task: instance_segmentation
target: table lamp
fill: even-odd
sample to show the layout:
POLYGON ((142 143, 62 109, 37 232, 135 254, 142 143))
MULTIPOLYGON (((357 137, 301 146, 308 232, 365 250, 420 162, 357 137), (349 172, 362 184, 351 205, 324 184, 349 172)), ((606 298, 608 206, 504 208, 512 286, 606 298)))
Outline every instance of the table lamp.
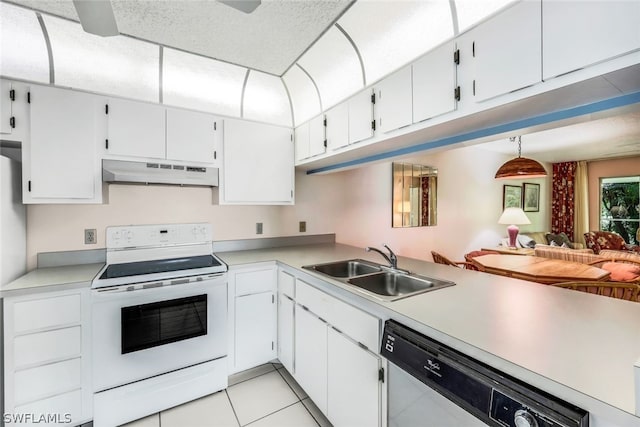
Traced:
POLYGON ((509 238, 509 248, 516 248, 516 242, 517 236, 519 232, 517 225, 522 225, 531 224, 529 219, 521 208, 507 207, 503 212, 498 222, 499 224, 508 225, 507 230, 509 238))

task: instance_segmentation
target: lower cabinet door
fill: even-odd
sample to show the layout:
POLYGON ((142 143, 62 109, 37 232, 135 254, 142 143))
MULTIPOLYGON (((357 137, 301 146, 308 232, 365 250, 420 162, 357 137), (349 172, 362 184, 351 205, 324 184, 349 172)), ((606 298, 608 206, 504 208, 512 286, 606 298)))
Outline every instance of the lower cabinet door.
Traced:
POLYGON ((235 370, 239 371, 251 368, 268 362, 276 357, 275 343, 276 339, 276 318, 277 312, 274 297, 274 293, 270 292, 243 296, 235 298, 235 370))
POLYGON ((295 373, 294 377, 316 405, 323 413, 327 414, 327 324, 311 313, 296 304, 295 309, 296 326, 295 331, 295 373))
POLYGON ((292 374, 294 374, 294 303, 290 298, 283 294, 279 294, 278 330, 278 358, 284 367, 292 374))
POLYGON ((328 328, 328 361, 327 390, 328 400, 327 404, 328 412, 326 412, 328 418, 334 426, 364 427, 381 426, 381 389, 378 375, 381 365, 380 358, 363 348, 332 328, 328 328))

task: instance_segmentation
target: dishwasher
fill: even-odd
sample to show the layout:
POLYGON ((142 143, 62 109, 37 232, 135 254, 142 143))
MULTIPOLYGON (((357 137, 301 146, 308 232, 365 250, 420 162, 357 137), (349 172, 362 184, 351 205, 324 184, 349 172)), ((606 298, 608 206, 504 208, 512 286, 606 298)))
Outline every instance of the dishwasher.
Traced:
POLYGON ((390 362, 388 368, 388 427, 473 427, 477 426, 518 427, 589 427, 588 412, 522 382, 392 320, 388 320, 385 324, 380 353, 390 362))

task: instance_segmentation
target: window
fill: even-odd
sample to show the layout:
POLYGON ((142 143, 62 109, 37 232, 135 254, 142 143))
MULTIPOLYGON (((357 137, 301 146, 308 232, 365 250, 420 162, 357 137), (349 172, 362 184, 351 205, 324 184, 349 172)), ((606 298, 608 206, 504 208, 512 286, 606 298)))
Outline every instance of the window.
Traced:
POLYGON ((601 179, 600 192, 601 196, 600 205, 600 229, 603 231, 610 231, 615 232, 622 236, 627 243, 635 244, 639 244, 637 235, 640 222, 640 176, 627 177, 607 178, 601 179))

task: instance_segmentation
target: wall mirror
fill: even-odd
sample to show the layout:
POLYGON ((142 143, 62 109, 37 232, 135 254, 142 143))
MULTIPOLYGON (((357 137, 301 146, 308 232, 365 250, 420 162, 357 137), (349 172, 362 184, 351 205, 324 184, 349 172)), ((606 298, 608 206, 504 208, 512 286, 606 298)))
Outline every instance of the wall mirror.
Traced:
POLYGON ((409 227, 432 226, 437 225, 437 169, 428 166, 404 163, 393 163, 392 167, 393 185, 392 214, 392 227, 409 227))

